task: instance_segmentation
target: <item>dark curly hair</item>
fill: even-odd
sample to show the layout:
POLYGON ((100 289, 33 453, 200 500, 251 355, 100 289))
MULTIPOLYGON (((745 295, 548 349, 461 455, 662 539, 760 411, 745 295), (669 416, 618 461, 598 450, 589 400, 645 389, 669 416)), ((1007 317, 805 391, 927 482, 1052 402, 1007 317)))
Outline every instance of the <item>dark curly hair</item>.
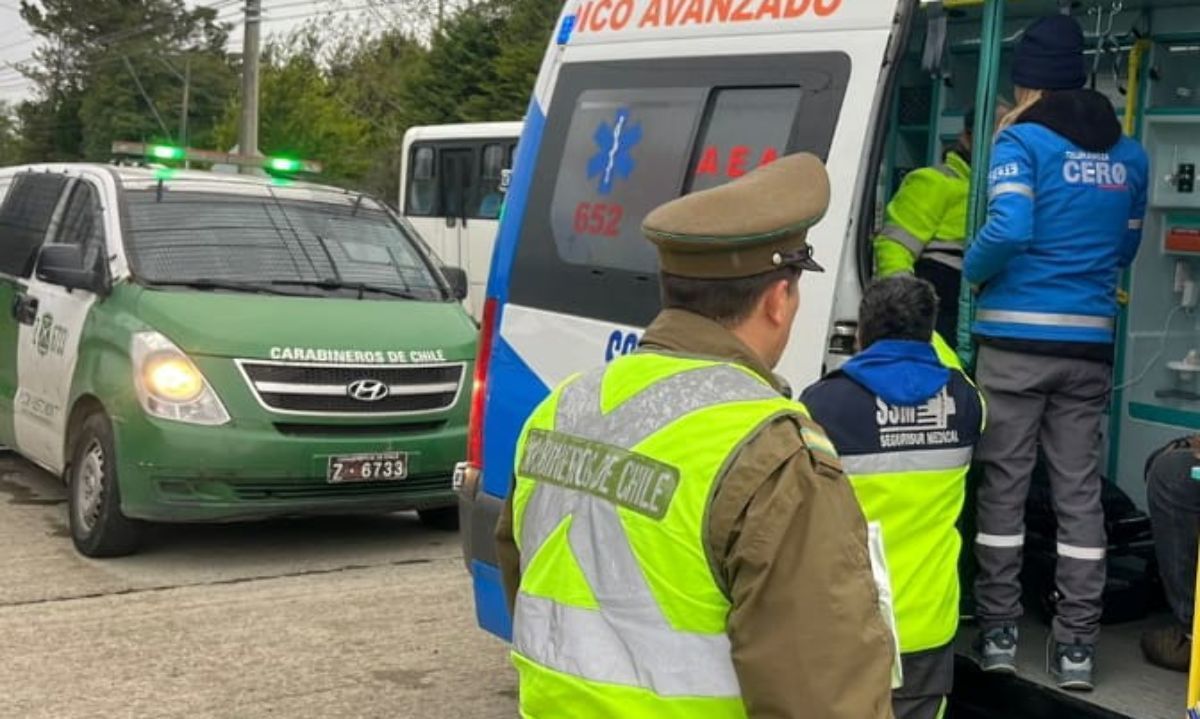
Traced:
POLYGON ((859 307, 859 338, 863 350, 878 340, 909 340, 925 342, 931 341, 936 322, 939 300, 932 283, 907 274, 901 274, 875 280, 866 288, 859 307))

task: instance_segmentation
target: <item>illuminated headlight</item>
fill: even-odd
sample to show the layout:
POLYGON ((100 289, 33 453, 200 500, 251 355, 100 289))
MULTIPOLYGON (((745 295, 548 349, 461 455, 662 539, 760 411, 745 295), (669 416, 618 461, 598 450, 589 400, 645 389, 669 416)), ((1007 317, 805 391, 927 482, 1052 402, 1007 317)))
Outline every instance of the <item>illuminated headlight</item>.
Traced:
POLYGON ((147 414, 158 418, 203 425, 220 425, 229 422, 229 415, 217 396, 193 362, 167 338, 157 332, 141 332, 133 336, 131 354, 135 376, 134 381, 140 403, 147 414))

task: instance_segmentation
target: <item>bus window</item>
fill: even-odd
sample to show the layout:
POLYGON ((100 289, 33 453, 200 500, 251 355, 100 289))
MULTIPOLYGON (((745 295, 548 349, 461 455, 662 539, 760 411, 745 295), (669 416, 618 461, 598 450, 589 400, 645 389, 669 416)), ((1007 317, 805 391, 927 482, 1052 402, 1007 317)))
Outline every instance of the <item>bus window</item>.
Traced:
POLYGON ((688 192, 707 189, 741 176, 758 166, 768 164, 785 151, 791 134, 793 121, 798 115, 802 93, 799 87, 775 88, 734 88, 720 89, 715 92, 697 150, 697 155, 688 192))
POLYGON ((502 198, 500 187, 502 171, 507 168, 504 146, 499 143, 488 143, 483 145, 482 151, 480 155, 481 163, 481 175, 479 185, 479 195, 478 206, 473 214, 476 219, 495 219, 499 217, 502 198))
POLYGON ((437 197, 437 187, 435 173, 435 149, 431 146, 415 146, 412 150, 412 173, 409 182, 409 190, 406 214, 421 216, 428 216, 434 214, 437 197))
POLYGON ((443 149, 439 152, 440 164, 440 216, 454 219, 467 218, 471 216, 473 176, 472 149, 443 149))

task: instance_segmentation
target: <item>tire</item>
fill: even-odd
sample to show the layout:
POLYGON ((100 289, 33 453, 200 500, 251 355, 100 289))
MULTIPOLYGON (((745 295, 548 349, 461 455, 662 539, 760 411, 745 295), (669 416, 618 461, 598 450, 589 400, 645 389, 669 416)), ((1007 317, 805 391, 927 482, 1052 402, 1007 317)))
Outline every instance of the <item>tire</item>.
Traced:
POLYGON ((75 547, 83 555, 95 558, 114 557, 132 554, 137 550, 142 528, 142 524, 121 514, 119 484, 116 471, 116 456, 111 423, 103 413, 94 412, 84 419, 71 439, 70 460, 67 470, 69 526, 75 547))
POLYGON ((418 516, 422 524, 429 528, 441 531, 451 532, 459 530, 459 516, 457 506, 418 510, 418 516))

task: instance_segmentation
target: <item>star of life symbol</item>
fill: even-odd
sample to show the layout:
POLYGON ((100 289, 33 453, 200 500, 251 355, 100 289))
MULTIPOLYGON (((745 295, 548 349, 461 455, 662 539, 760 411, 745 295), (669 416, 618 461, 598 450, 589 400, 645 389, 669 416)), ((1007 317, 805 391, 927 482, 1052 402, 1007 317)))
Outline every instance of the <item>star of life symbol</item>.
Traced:
POLYGON ((590 158, 587 165, 587 176, 589 180, 598 179, 598 193, 605 196, 610 194, 617 178, 628 179, 632 173, 636 164, 631 155, 632 149, 642 140, 642 128, 640 124, 631 124, 629 108, 619 108, 611 125, 606 120, 600 123, 594 132, 593 140, 598 149, 595 155, 590 158))
POLYGON ((921 406, 905 406, 889 405, 877 396, 876 401, 877 410, 876 415, 881 446, 888 447, 949 444, 958 441, 958 432, 950 427, 951 418, 956 414, 956 403, 946 387, 921 406))

